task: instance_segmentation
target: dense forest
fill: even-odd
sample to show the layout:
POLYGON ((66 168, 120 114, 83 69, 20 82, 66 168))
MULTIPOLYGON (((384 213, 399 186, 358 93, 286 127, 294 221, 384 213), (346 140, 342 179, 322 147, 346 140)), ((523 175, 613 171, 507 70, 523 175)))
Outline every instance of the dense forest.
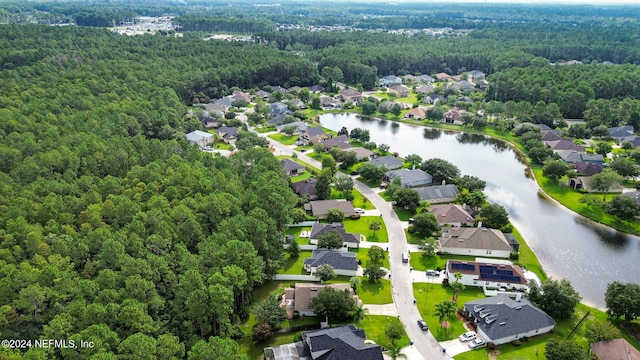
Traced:
MULTIPOLYGON (((432 5, 429 12, 414 4, 393 7, 355 4, 340 12, 332 3, 255 7, 243 1, 232 6, 195 1, 188 6, 142 1, 136 4, 123 1, 8 3, 0 4, 0 21, 20 24, 0 24, 0 323, 2 338, 44 338, 95 341, 94 349, 24 349, 29 358, 141 358, 151 354, 154 358, 239 359, 235 338, 242 336, 236 321, 246 316, 253 291, 282 265, 282 232, 297 201, 281 172, 278 161, 264 148, 243 149, 231 158, 213 157, 187 145, 183 134, 203 127, 188 109, 194 99, 218 98, 237 88, 249 90, 265 86, 310 86, 324 81, 320 74, 334 74, 333 80, 370 89, 385 75, 485 72, 492 86, 481 96, 487 113, 542 122, 568 118, 585 118, 589 127, 629 124, 640 126, 640 93, 638 8, 556 7, 545 13, 541 7, 470 6, 454 10, 444 5, 432 5), (133 16, 156 16, 174 14, 185 36, 121 36, 101 28, 133 16), (256 33, 256 42, 202 41, 203 34, 210 32, 256 33), (396 34, 387 30, 446 26, 468 31, 447 36, 432 36, 422 32, 396 34), (349 31, 276 30, 281 24, 352 26, 349 31), (79 26, 53 27, 26 23, 60 23, 71 20, 79 26), (581 65, 555 65, 564 60, 581 60, 581 65)), ((0 357, 18 357, 19 351, 0 350, 0 357)))

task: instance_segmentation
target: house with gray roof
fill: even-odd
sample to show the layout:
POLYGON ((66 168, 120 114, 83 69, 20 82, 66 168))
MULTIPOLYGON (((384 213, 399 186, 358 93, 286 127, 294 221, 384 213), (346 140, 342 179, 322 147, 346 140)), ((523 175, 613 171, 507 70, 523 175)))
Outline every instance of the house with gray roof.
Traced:
POLYGON ((300 342, 273 347, 269 347, 264 349, 265 360, 383 360, 382 350, 380 346, 376 344, 365 344, 366 337, 363 329, 358 329, 352 324, 348 324, 343 326, 310 331, 303 333, 302 338, 300 342))
POLYGON ((337 223, 325 224, 317 222, 313 224, 309 238, 310 239, 309 243, 312 245, 317 245, 319 238, 324 235, 331 232, 335 232, 342 238, 343 242, 343 247, 350 248, 359 248, 361 238, 360 234, 351 233, 347 233, 342 223, 337 223))
POLYGON ((268 92, 263 90, 259 90, 255 92, 255 97, 263 99, 267 99, 270 97, 271 93, 268 92))
POLYGON ((486 75, 482 72, 478 70, 472 70, 467 73, 469 80, 476 82, 480 80, 484 80, 486 75))
POLYGON ((285 104, 281 102, 274 102, 269 105, 270 107, 270 113, 273 115, 285 114, 288 110, 288 105, 285 104))
POLYGON ((564 150, 572 150, 583 153, 585 152, 585 147, 575 144, 571 140, 562 138, 564 139, 549 141, 543 141, 545 145, 555 151, 564 150))
POLYGON ((238 130, 240 130, 236 127, 232 127, 222 126, 218 128, 217 133, 220 137, 225 143, 234 144, 236 141, 238 137, 238 130))
POLYGON ((468 227, 466 228, 444 228, 441 236, 438 240, 440 247, 440 251, 447 254, 474 256, 495 257, 508 259, 514 250, 501 230, 479 227, 468 227))
POLYGON ((325 139, 327 135, 325 134, 324 130, 320 125, 315 127, 308 127, 302 134, 301 132, 300 140, 304 145, 315 144, 319 143, 325 139))
POLYGON ((566 162, 571 164, 582 163, 593 163, 601 165, 605 164, 604 163, 604 156, 600 154, 588 154, 580 152, 576 150, 558 150, 556 152, 562 160, 566 162))
POLYGON ((397 169, 403 166, 404 163, 402 159, 392 156, 382 156, 384 157, 379 157, 368 161, 364 164, 368 164, 380 167, 384 166, 387 170, 397 169))
POLYGON ((399 77, 392 75, 382 77, 379 81, 380 86, 387 87, 391 87, 403 84, 403 80, 399 77))
POLYGON ((326 96, 321 96, 320 99, 321 105, 323 110, 327 110, 340 109, 342 104, 338 101, 330 97, 326 96))
POLYGON ((628 142, 632 144, 634 148, 636 148, 640 147, 640 137, 635 135, 631 135, 631 136, 624 137, 619 139, 619 141, 621 144, 625 142, 628 142))
POLYGON ((210 133, 201 131, 200 130, 196 130, 186 134, 186 138, 190 145, 197 145, 201 147, 205 147, 206 146, 214 141, 214 135, 210 133))
POLYGON ((475 88, 474 84, 466 80, 461 80, 454 83, 453 88, 457 90, 462 92, 471 91, 475 88))
POLYGON ((577 173, 586 175, 587 176, 591 176, 599 173, 603 171, 604 170, 604 166, 600 164, 596 163, 588 162, 577 162, 579 163, 574 163, 575 169, 577 173))
POLYGON ((326 219, 330 209, 338 209, 343 212, 345 217, 350 217, 356 215, 354 206, 350 201, 343 199, 339 199, 335 200, 324 200, 312 201, 304 205, 304 209, 313 216, 317 217, 319 219, 326 219))
POLYGON ((422 84, 420 83, 430 84, 434 82, 435 80, 434 78, 428 75, 420 75, 416 76, 412 75, 407 75, 403 77, 405 80, 409 80, 414 84, 422 84))
POLYGON ((295 176, 301 174, 305 172, 305 167, 290 159, 286 158, 280 161, 281 165, 289 177, 295 176))
POLYGON ((431 94, 427 96, 426 96, 423 101, 426 103, 434 105, 436 105, 440 103, 446 103, 447 101, 447 99, 441 95, 437 94, 431 94))
POLYGON ((619 126, 621 127, 616 127, 608 128, 609 136, 610 137, 614 139, 618 139, 634 135, 634 130, 633 126, 619 126))
POLYGON ((327 264, 333 267, 334 271, 337 275, 351 276, 355 276, 358 268, 358 262, 356 258, 356 253, 347 251, 322 249, 313 250, 312 257, 304 259, 304 270, 313 275, 318 267, 322 265, 327 264))
POLYGON ((518 295, 515 300, 505 294, 469 302, 464 304, 464 317, 475 323, 477 335, 487 342, 499 345, 511 342, 520 339, 548 333, 555 328, 555 320, 528 300, 518 295))
POLYGON ((317 200, 317 191, 315 186, 317 179, 313 178, 308 179, 292 183, 292 186, 295 193, 300 196, 307 195, 310 200, 317 200))
POLYGON ((282 124, 285 120, 285 118, 287 114, 283 113, 284 114, 278 114, 270 118, 267 122, 268 125, 275 125, 282 124))
POLYGON ((434 86, 430 84, 426 84, 416 88, 415 91, 417 93, 423 93, 421 94, 432 93, 435 89, 435 87, 434 86))
POLYGON ((444 185, 438 185, 423 187, 414 188, 418 193, 422 201, 427 201, 432 204, 441 203, 454 202, 459 192, 457 187, 452 184, 446 184, 444 185))
POLYGON ((305 132, 306 132, 309 127, 307 123, 303 121, 297 121, 295 122, 279 125, 276 127, 276 131, 281 132, 287 127, 296 126, 296 131, 292 134, 301 134, 305 132))
POLYGON ((401 182, 401 186, 409 188, 423 186, 431 184, 433 178, 431 175, 420 169, 409 169, 404 168, 400 169, 385 172, 385 177, 389 182, 396 178, 399 178, 401 182))
POLYGON ((349 142, 349 136, 343 134, 341 135, 329 138, 323 139, 320 143, 326 146, 327 149, 331 149, 334 145, 338 147, 342 150, 344 150, 352 148, 352 146, 349 142))
POLYGON ((320 93, 325 91, 325 88, 323 86, 319 85, 314 85, 310 87, 309 88, 310 92, 316 94, 316 93, 320 93))

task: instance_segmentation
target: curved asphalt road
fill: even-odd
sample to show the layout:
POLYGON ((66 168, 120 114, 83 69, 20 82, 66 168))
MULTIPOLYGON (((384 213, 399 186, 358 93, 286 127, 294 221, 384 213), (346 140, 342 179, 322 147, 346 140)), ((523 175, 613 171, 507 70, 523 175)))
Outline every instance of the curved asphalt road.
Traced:
MULTIPOLYGON (((354 187, 364 195, 379 211, 384 220, 388 232, 390 264, 392 276, 391 280, 394 303, 400 318, 410 339, 415 343, 408 349, 403 350, 410 360, 441 359, 453 359, 447 354, 443 354, 442 348, 430 332, 426 333, 417 326, 417 321, 421 316, 417 308, 413 303, 414 298, 412 284, 412 279, 408 264, 402 263, 402 254, 408 250, 408 243, 400 220, 393 210, 391 205, 378 195, 375 191, 359 181, 354 179, 354 187)), ((258 134, 267 139, 275 150, 275 155, 292 155, 293 149, 268 137, 267 134, 258 134)), ((320 162, 302 153, 295 151, 299 159, 318 169, 322 167, 320 162)))

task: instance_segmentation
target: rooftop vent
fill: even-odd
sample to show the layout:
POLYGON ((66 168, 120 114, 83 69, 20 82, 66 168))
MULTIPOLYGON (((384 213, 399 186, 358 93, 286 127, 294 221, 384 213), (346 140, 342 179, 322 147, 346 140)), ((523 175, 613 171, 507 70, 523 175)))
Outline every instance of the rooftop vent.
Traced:
POLYGON ((483 307, 474 306, 473 310, 475 311, 473 312, 478 312, 483 310, 485 308, 483 307))
POLYGON ((488 311, 480 311, 480 314, 479 314, 481 318, 484 318, 491 314, 490 311, 486 310, 488 311))
POLYGON ((523 307, 519 306, 514 309, 519 310, 523 307))
POLYGON ((317 288, 310 288, 310 291, 317 291, 317 288))
POLYGON ((491 323, 495 322, 495 321, 497 318, 497 316, 493 316, 495 317, 488 317, 485 319, 485 323, 487 324, 491 324, 491 323))
POLYGON ((502 326, 506 324, 506 322, 500 322, 499 325, 502 326))

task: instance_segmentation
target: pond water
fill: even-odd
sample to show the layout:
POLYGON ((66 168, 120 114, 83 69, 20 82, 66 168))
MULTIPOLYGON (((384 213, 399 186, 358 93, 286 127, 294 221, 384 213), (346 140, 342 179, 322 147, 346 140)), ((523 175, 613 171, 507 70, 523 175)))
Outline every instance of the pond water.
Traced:
POLYGON ((601 309, 605 309, 604 294, 608 283, 615 281, 640 283, 640 237, 624 234, 593 222, 568 210, 554 201, 546 198, 534 180, 527 176, 526 166, 506 143, 480 135, 451 132, 376 119, 365 118, 355 114, 325 114, 320 116, 322 126, 338 132, 344 125, 350 130, 356 127, 370 130, 371 142, 390 144, 390 151, 397 152, 403 157, 413 153, 420 155, 423 159, 440 158, 455 164, 463 174, 477 176, 487 182, 485 193, 489 201, 504 206, 510 215, 510 219, 536 254, 548 275, 554 279, 567 278, 583 298, 583 302, 601 309))

